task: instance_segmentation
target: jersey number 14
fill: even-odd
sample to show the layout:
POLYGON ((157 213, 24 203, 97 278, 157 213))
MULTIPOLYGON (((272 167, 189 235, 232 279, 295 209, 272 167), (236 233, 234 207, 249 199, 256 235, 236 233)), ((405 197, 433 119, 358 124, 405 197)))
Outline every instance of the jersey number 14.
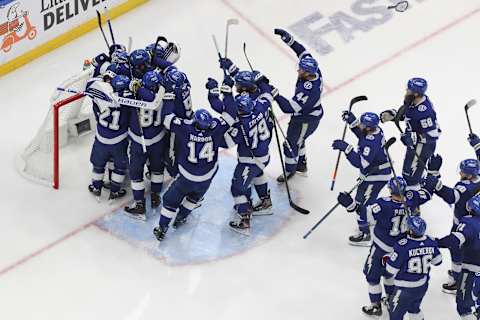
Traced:
POLYGON ((213 148, 213 142, 205 142, 200 151, 197 158, 196 147, 196 142, 191 141, 186 144, 189 148, 189 152, 188 161, 192 163, 198 163, 198 160, 206 159, 207 162, 212 162, 215 154, 213 148))

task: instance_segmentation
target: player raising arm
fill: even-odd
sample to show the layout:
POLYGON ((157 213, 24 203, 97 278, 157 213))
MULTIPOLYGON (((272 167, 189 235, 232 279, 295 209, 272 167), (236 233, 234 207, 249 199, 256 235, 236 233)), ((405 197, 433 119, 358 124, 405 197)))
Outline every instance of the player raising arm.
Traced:
POLYGON ((477 159, 480 159, 480 138, 475 134, 470 134, 468 138, 468 141, 470 144, 474 149, 477 156, 477 159))
MULTIPOLYGON (((275 96, 275 100, 283 112, 291 115, 290 121, 288 127, 286 140, 284 144, 285 164, 287 179, 293 177, 297 171, 303 173, 307 171, 306 152, 305 142, 307 138, 315 132, 323 115, 323 109, 321 103, 321 95, 323 88, 323 78, 317 62, 306 50, 304 46, 297 42, 287 31, 280 29, 275 29, 274 33, 280 36, 283 41, 295 52, 299 59, 298 66, 298 77, 296 82, 294 95, 290 100, 280 95, 275 96)), ((284 182, 284 176, 280 175, 277 179, 278 182, 284 182)))
POLYGON ((164 105, 162 111, 163 125, 176 135, 180 142, 177 154, 178 169, 179 173, 176 178, 171 184, 163 196, 163 204, 158 227, 154 228, 153 232, 158 241, 163 241, 171 220, 176 216, 173 226, 178 227, 186 222, 188 216, 207 192, 211 182, 218 170, 218 149, 224 142, 224 134, 233 125, 237 112, 236 104, 231 93, 234 80, 227 76, 224 81, 224 94, 225 108, 221 119, 213 118, 207 110, 203 109, 195 110, 193 120, 177 118, 174 113, 174 88, 170 87, 166 88, 167 92, 164 97, 164 105))

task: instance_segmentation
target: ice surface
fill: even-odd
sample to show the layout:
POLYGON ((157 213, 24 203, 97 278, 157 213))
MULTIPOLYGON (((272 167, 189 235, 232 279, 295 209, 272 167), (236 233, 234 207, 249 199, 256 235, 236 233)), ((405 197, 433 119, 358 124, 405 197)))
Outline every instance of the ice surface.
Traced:
MULTIPOLYGON (((462 107, 471 98, 479 98, 478 77, 480 49, 478 42, 480 3, 472 0, 411 1, 411 8, 403 14, 395 14, 386 22, 354 33, 354 38, 346 42, 337 31, 324 36, 334 49, 330 54, 318 57, 328 86, 323 101, 326 113, 317 133, 308 141, 309 178, 293 178, 292 183, 299 192, 301 205, 313 211, 309 216, 293 214, 274 238, 233 257, 194 266, 171 266, 99 228, 93 223, 116 209, 105 202, 98 204, 86 191, 90 169, 88 160, 91 138, 81 139, 78 145, 62 150, 62 178, 60 191, 33 184, 19 176, 14 168, 14 159, 34 136, 49 107, 46 103, 56 85, 80 70, 84 60, 105 49, 101 35, 96 30, 0 79, 2 115, 0 122, 1 163, 2 168, 0 254, 0 319, 153 319, 166 318, 189 319, 364 319, 359 307, 368 302, 367 287, 361 269, 368 250, 347 245, 347 238, 354 230, 355 218, 338 209, 306 241, 300 237, 335 203, 336 193, 328 191, 336 154, 330 150, 331 141, 341 134, 340 112, 352 96, 366 94, 370 99, 354 112, 378 111, 400 105, 406 80, 413 76, 423 76, 429 80, 429 94, 437 110, 443 131, 437 150, 444 155, 443 181, 450 186, 457 180, 456 167, 460 160, 474 155, 466 140, 467 130, 462 107)), ((371 15, 354 13, 359 7, 386 6, 391 1, 237 0, 201 1, 152 0, 147 4, 113 22, 117 38, 125 41, 132 35, 135 48, 153 42, 159 33, 182 43, 182 55, 178 65, 186 71, 193 85, 193 102, 196 107, 207 106, 205 82, 210 75, 221 79, 211 38, 213 32, 222 42, 226 18, 239 18, 240 25, 231 28, 229 55, 243 68, 247 67, 240 47, 246 41, 250 57, 255 67, 261 69, 285 95, 292 94, 295 77, 295 64, 292 53, 271 33, 274 26, 289 27, 316 11, 324 17, 309 28, 318 29, 342 12, 363 21, 371 19, 371 15)), ((422 306, 427 319, 446 320, 457 319, 454 298, 440 292, 441 283, 447 280, 448 255, 445 251, 445 263, 432 271, 430 289, 422 306)), ((428 233, 434 236, 444 235, 451 229, 452 209, 436 199, 422 210, 428 224, 428 233)), ((335 191, 347 190, 353 185, 357 172, 342 159, 335 191)), ((272 143, 272 161, 267 170, 270 177, 280 174, 277 153, 272 143)), ((398 171, 401 167, 404 148, 399 143, 392 149, 398 171)), ((474 130, 478 131, 478 111, 473 107, 471 113, 474 130)), ((393 125, 383 126, 387 136, 398 135, 393 125)), ((222 196, 229 198, 229 190, 225 189, 222 196)))

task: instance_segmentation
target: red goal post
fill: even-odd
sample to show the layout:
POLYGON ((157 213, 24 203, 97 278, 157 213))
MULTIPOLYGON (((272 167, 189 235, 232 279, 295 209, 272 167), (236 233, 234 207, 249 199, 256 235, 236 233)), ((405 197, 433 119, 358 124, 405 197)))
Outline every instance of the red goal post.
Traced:
MULTIPOLYGON (((36 135, 29 144, 16 159, 16 164, 17 170, 21 175, 34 182, 46 185, 51 186, 55 189, 59 189, 60 177, 60 149, 72 145, 77 141, 78 137, 94 132, 95 126, 95 122, 90 99, 84 99, 84 94, 80 93, 74 94, 55 90, 50 99, 50 106, 46 116, 36 135)), ((87 82, 93 75, 94 69, 91 67, 62 82, 58 87, 71 89, 78 92, 84 92, 87 82)))

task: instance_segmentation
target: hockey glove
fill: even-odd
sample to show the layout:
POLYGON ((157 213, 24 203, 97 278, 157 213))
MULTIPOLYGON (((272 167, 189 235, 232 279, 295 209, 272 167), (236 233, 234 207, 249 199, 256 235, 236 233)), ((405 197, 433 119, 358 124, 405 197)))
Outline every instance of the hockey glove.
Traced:
POLYGON ((92 59, 92 65, 95 67, 97 67, 101 65, 106 62, 109 62, 110 60, 109 56, 108 56, 104 53, 102 53, 96 56, 96 57, 92 59))
POLYGON ((342 120, 350 125, 355 122, 356 118, 354 114, 353 113, 346 110, 342 112, 342 120))
POLYGON ((428 173, 434 176, 439 177, 440 175, 439 171, 442 165, 443 161, 442 157, 438 154, 434 155, 432 155, 429 161, 428 166, 428 173))
POLYGON ((394 120, 397 113, 398 112, 394 109, 388 109, 390 110, 386 110, 382 112, 381 111, 380 118, 382 123, 388 122, 394 120))
POLYGON ((234 76, 238 71, 239 69, 230 59, 226 58, 220 58, 219 61, 221 69, 226 70, 229 74, 234 76))
POLYGON ((291 46, 294 42, 295 41, 292 35, 290 34, 286 31, 282 29, 277 28, 275 29, 274 30, 274 34, 279 35, 284 42, 288 45, 291 46))
POLYGON ((332 145, 332 146, 334 150, 339 150, 345 152, 347 155, 353 148, 353 147, 343 140, 337 139, 336 141, 335 139, 332 145))
POLYGON ((346 208, 348 212, 352 212, 355 211, 357 205, 356 204, 352 197, 347 193, 345 192, 341 192, 337 197, 338 202, 344 207, 346 208))
POLYGON ((417 136, 415 132, 406 132, 402 134, 400 139, 404 145, 410 148, 414 148, 417 142, 417 136))
POLYGON ((232 88, 234 84, 234 82, 233 78, 227 75, 225 75, 225 77, 221 87, 220 90, 223 93, 232 93, 232 88))
POLYGON ((140 88, 142 84, 141 85, 141 80, 137 79, 132 79, 130 82, 129 87, 130 91, 135 94, 137 94, 138 89, 140 88))
POLYGON ((476 150, 480 149, 480 138, 475 134, 469 134, 468 141, 472 147, 476 150))
POLYGON ((434 191, 439 191, 442 189, 443 185, 440 179, 436 176, 430 175, 430 174, 425 178, 424 187, 428 192, 434 193, 432 192, 434 191))
POLYGON ((215 79, 211 78, 208 78, 208 80, 206 84, 206 89, 210 90, 209 91, 209 94, 216 95, 218 96, 220 92, 218 88, 218 83, 215 79))

